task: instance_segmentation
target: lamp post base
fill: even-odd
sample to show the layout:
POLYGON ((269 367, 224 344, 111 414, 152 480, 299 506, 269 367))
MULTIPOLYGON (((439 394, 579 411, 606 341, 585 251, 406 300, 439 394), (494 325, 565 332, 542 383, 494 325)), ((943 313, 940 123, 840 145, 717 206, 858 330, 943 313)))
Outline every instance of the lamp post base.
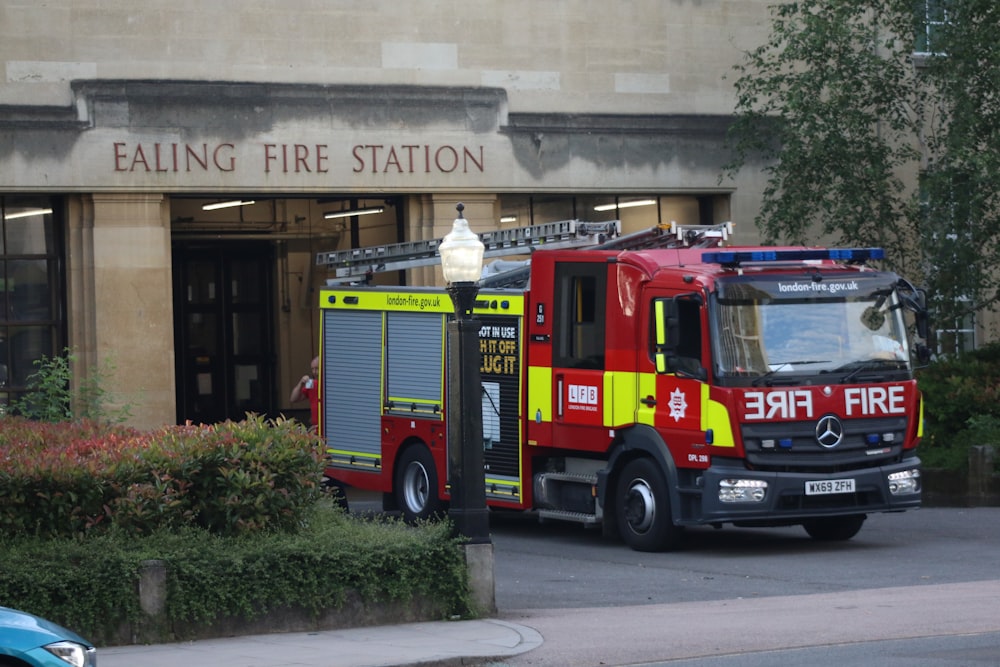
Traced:
MULTIPOLYGON (((481 358, 479 347, 479 321, 473 318, 463 318, 459 312, 459 319, 448 322, 448 459, 449 463, 448 474, 451 498, 449 515, 455 524, 456 532, 470 544, 490 543, 489 514, 486 502, 483 440, 481 358)), ((472 294, 461 294, 461 300, 470 305, 475 301, 476 284, 471 282, 472 294)), ((459 306, 459 297, 453 293, 457 310, 459 306)))
POLYGON ((455 526, 457 534, 463 537, 466 544, 478 544, 491 543, 489 527, 489 511, 485 507, 480 509, 464 508, 455 508, 449 509, 448 515, 455 526))

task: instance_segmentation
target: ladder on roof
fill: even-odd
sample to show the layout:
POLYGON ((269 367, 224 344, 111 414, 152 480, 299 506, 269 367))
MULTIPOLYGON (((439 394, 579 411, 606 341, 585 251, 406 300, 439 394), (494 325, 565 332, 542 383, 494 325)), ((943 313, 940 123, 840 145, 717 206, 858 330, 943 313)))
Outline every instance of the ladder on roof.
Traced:
MULTIPOLYGON (((594 222, 570 220, 484 232, 477 234, 484 245, 484 258, 530 253, 535 248, 564 248, 594 246, 620 235, 620 221, 594 222)), ((327 284, 359 281, 374 273, 401 270, 441 263, 438 247, 443 239, 426 240, 380 245, 341 251, 317 253, 316 266, 325 266, 329 272, 327 284)))
MULTIPOLYGON (((679 225, 673 222, 626 235, 620 235, 621 221, 595 222, 569 220, 484 232, 477 234, 484 245, 484 258, 529 254, 534 249, 584 248, 607 250, 636 250, 649 248, 714 247, 724 244, 733 233, 732 222, 709 225, 679 225)), ((366 280, 371 274, 439 264, 438 247, 443 239, 428 240, 379 245, 341 251, 317 253, 316 265, 327 267, 329 274, 326 281, 328 285, 366 280)), ((512 274, 527 273, 526 261, 521 267, 483 279, 482 285, 507 286, 509 280, 524 281, 512 274)))
MULTIPOLYGON (((637 250, 657 248, 709 248, 724 245, 733 233, 733 223, 729 221, 711 225, 682 225, 672 222, 614 238, 589 248, 597 250, 637 250)), ((526 288, 530 277, 530 259, 516 267, 494 272, 486 271, 480 283, 480 287, 498 288, 526 288)))

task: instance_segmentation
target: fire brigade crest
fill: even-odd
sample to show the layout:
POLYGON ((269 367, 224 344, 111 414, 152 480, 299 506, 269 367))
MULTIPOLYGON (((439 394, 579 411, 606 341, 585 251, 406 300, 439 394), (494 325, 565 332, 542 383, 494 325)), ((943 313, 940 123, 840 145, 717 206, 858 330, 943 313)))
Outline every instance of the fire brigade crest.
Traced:
POLYGON ((670 416, 678 421, 685 416, 687 405, 685 395, 678 387, 671 393, 668 405, 670 410, 670 416))

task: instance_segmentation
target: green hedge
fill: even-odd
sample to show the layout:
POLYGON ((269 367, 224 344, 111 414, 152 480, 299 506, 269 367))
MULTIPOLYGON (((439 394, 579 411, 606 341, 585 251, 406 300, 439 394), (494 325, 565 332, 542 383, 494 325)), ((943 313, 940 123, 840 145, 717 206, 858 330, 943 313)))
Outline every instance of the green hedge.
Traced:
POLYGON ((321 441, 296 422, 248 417, 245 421, 203 426, 169 427, 149 432, 88 421, 45 423, 10 417, 0 419, 0 604, 38 614, 71 628, 100 644, 115 640, 124 625, 142 621, 137 588, 142 561, 163 560, 167 570, 167 617, 172 624, 209 625, 222 618, 255 618, 272 610, 293 607, 314 613, 342 608, 350 590, 366 603, 424 600, 445 616, 473 614, 463 557, 448 522, 412 527, 393 521, 363 521, 345 514, 322 489, 321 441))
POLYGON ((273 528, 293 529, 320 494, 322 474, 322 446, 318 439, 297 422, 289 420, 266 421, 253 415, 245 420, 204 426, 173 426, 148 432, 90 421, 43 423, 10 416, 0 421, 0 533, 11 535, 70 536, 115 528, 138 535, 165 527, 196 526, 224 536, 273 528))
POLYGON ((925 466, 961 470, 967 470, 969 446, 988 444, 1000 446, 1000 344, 991 344, 957 357, 938 360, 918 372, 918 383, 924 397, 924 411, 925 423, 924 436, 919 452, 925 466))
POLYGON ((141 616, 136 590, 141 563, 146 560, 163 560, 167 570, 166 615, 172 623, 206 625, 226 617, 257 618, 270 611, 294 606, 317 615, 323 610, 339 609, 352 591, 367 603, 425 600, 445 616, 473 614, 463 558, 448 523, 428 524, 414 528, 397 521, 365 521, 348 515, 331 504, 321 503, 308 512, 298 531, 222 537, 197 528, 156 531, 140 538, 114 529, 84 538, 0 538, 0 605, 26 610, 67 626, 100 645, 114 644, 123 623, 136 623, 141 616))

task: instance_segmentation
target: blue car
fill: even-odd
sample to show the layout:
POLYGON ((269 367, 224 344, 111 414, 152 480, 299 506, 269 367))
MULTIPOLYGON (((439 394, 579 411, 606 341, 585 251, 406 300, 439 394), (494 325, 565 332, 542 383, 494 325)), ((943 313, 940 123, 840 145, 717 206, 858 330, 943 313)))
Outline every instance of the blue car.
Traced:
POLYGON ((23 612, 0 606, 0 667, 97 667, 96 647, 74 633, 42 618, 23 612))

